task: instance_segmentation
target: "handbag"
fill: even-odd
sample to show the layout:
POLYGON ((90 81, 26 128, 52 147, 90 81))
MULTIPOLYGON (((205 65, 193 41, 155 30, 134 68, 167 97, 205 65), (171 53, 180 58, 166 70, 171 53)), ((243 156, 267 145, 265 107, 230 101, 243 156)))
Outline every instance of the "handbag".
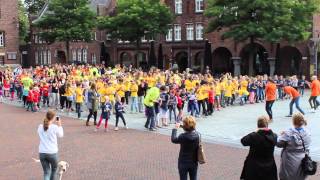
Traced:
POLYGON ((313 161, 309 155, 309 154, 306 150, 304 141, 300 134, 297 133, 300 138, 302 141, 303 148, 305 155, 306 156, 302 159, 301 164, 301 166, 302 170, 305 175, 314 175, 316 173, 317 169, 317 162, 313 161))
POLYGON ((201 136, 199 132, 198 134, 199 138, 199 142, 197 154, 199 164, 205 164, 206 162, 206 161, 203 145, 201 140, 201 136))

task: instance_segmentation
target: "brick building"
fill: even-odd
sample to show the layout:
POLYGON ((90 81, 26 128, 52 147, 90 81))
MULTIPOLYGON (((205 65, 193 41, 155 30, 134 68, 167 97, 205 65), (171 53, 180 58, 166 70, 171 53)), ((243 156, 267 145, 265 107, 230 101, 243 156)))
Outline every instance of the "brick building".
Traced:
MULTIPOLYGON (((280 45, 263 42, 256 42, 254 46, 257 50, 256 58, 250 62, 249 57, 249 42, 245 42, 237 43, 230 39, 224 40, 221 39, 222 31, 204 34, 204 30, 209 20, 203 14, 206 5, 205 0, 161 0, 169 7, 175 16, 174 22, 169 25, 169 30, 167 35, 161 35, 155 38, 156 54, 160 44, 162 44, 164 60, 164 68, 169 68, 173 63, 177 63, 180 69, 190 68, 196 71, 203 71, 205 67, 204 62, 204 50, 206 40, 211 43, 212 61, 214 73, 230 72, 237 74, 274 74, 274 73, 287 75, 294 74, 310 74, 310 48, 307 41, 291 45, 283 41, 280 45), (276 49, 279 49, 278 57, 280 61, 276 62, 276 49)), ((142 39, 142 44, 138 51, 135 45, 120 40, 116 42, 109 39, 107 34, 102 31, 96 31, 93 43, 73 43, 71 49, 72 59, 67 62, 76 60, 91 63, 106 61, 109 65, 120 64, 131 64, 138 66, 148 61, 148 56, 150 49, 150 40, 142 39)), ((39 43, 36 43, 33 47, 36 56, 35 60, 36 64, 41 64, 39 52, 44 51, 44 53, 49 49, 54 55, 51 62, 66 62, 63 50, 63 44, 57 43, 49 46, 39 43)), ((103 2, 92 1, 94 10, 95 8, 100 15, 107 15, 114 12, 116 4, 116 0, 106 0, 103 2)), ((320 30, 319 24, 320 20, 319 16, 315 16, 314 21, 314 33, 320 30)), ((36 35, 33 41, 37 42, 37 37, 36 35)))
POLYGON ((18 1, 16 0, 0 0, 0 65, 13 65, 20 64, 19 45, 19 32, 18 11, 18 1))

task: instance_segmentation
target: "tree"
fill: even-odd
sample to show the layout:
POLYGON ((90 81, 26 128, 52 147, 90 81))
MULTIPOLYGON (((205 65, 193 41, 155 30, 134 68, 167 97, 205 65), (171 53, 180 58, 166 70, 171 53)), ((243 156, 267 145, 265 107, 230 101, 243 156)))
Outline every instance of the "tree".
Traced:
POLYGON ((70 42, 75 41, 84 41, 89 42, 92 38, 92 32, 95 26, 95 16, 94 12, 90 10, 88 0, 51 0, 49 3, 48 10, 40 20, 36 22, 36 26, 41 30, 40 36, 45 40, 50 43, 56 42, 57 41, 61 42, 65 42, 66 52, 67 61, 69 61, 69 56, 70 42))
POLYGON ((26 8, 24 6, 22 1, 20 0, 18 2, 18 10, 19 26, 19 34, 20 44, 25 44, 27 40, 29 27, 29 21, 27 15, 26 8))
POLYGON ((291 42, 294 42, 307 39, 310 35, 310 31, 312 24, 312 16, 316 10, 316 6, 314 2, 319 0, 257 0, 253 1, 249 0, 208 0, 208 7, 205 13, 210 19, 207 32, 210 32, 223 29, 223 34, 222 38, 231 38, 237 41, 244 41, 249 39, 251 47, 250 50, 250 58, 249 62, 252 62, 257 50, 254 47, 254 42, 258 40, 267 42, 278 43, 283 40, 291 42))
POLYGON ((173 21, 173 16, 169 8, 158 0, 118 0, 117 5, 116 12, 116 16, 100 17, 98 21, 98 27, 101 29, 106 29, 110 34, 112 39, 117 40, 129 41, 137 44, 138 48, 142 37, 150 38, 154 38, 157 34, 165 34, 168 29, 168 25, 173 21))
POLYGON ((24 0, 25 5, 29 14, 31 15, 36 14, 38 14, 44 6, 45 4, 48 0, 24 0))

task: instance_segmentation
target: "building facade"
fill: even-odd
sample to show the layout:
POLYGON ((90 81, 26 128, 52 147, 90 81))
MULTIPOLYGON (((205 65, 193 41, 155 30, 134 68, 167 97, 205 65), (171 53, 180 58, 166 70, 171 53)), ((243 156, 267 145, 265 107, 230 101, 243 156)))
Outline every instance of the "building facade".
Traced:
MULTIPOLYGON (((176 63, 181 70, 190 68, 197 72, 202 72, 205 68, 204 58, 205 44, 207 42, 211 43, 212 62, 213 66, 212 68, 214 73, 230 72, 236 75, 243 74, 255 75, 256 74, 281 74, 285 75, 300 74, 310 75, 312 61, 311 60, 309 42, 304 42, 293 44, 282 42, 278 44, 256 41, 253 47, 247 42, 236 42, 231 39, 221 39, 223 30, 205 34, 204 32, 209 20, 203 14, 206 7, 206 0, 162 0, 170 9, 175 16, 173 24, 168 24, 169 30, 166 35, 160 35, 153 40, 142 39, 142 43, 138 50, 135 44, 119 40, 113 42, 104 31, 96 31, 93 42, 89 43, 73 43, 71 46, 72 61, 80 61, 89 63, 104 62, 109 65, 121 64, 139 66, 148 62, 148 57, 150 50, 150 41, 154 41, 156 55, 161 44, 164 58, 163 68, 169 68, 176 63), (251 48, 255 48, 257 52, 254 59, 248 57, 251 48)), ((39 39, 35 36, 34 40, 35 44, 32 49, 35 64, 43 64, 42 57, 48 56, 48 50, 50 50, 51 57, 51 63, 60 62, 71 62, 64 60, 63 49, 63 44, 59 43, 48 45, 36 43, 39 39)), ((116 0, 106 0, 105 2, 95 6, 99 14, 106 15, 114 12, 116 4, 116 0)), ((315 16, 313 32, 318 32, 320 29, 319 24, 320 20, 319 16, 315 16)))
POLYGON ((15 65, 20 64, 19 42, 19 32, 18 11, 18 1, 16 0, 0 0, 0 66, 3 65, 15 65))

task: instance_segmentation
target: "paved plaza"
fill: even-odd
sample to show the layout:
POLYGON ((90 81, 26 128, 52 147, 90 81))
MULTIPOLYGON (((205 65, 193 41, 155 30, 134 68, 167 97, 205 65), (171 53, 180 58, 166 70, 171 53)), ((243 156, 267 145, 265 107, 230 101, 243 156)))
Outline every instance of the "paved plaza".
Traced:
MULTIPOLYGON (((121 129, 117 132, 111 131, 106 133, 102 131, 95 133, 93 126, 85 127, 84 122, 74 118, 63 117, 63 124, 66 136, 59 142, 60 152, 60 160, 64 160, 70 163, 70 167, 63 179, 112 179, 162 180, 166 179, 170 180, 178 179, 177 161, 179 146, 171 143, 169 135, 172 127, 161 129, 155 133, 143 130, 145 119, 143 114, 133 114, 127 113, 126 117, 130 130, 121 129)), ((264 103, 259 104, 231 107, 219 112, 215 112, 213 116, 206 118, 199 118, 198 123, 198 128, 206 142, 205 147, 208 163, 200 166, 199 175, 199 180, 235 180, 239 178, 247 150, 240 146, 239 139, 244 135, 256 129, 256 117, 264 114, 264 103)), ((36 113, 27 112, 19 105, 15 103, 0 104, 1 123, 0 130, 1 151, 0 156, 0 180, 33 179, 41 179, 42 171, 40 163, 34 162, 31 158, 38 158, 38 145, 39 141, 36 131, 38 124, 42 123, 44 114, 40 112, 36 113)), ((320 111, 312 114, 307 103, 307 97, 304 97, 301 102, 303 109, 307 112, 308 126, 312 134, 312 153, 314 158, 320 161, 320 134, 319 130, 320 124, 320 111)), ((291 127, 291 119, 284 116, 288 114, 288 101, 276 101, 274 108, 275 118, 271 127, 276 133, 291 127)), ((320 174, 308 179, 320 179, 320 174)), ((280 159, 277 157, 278 165, 280 159)))

